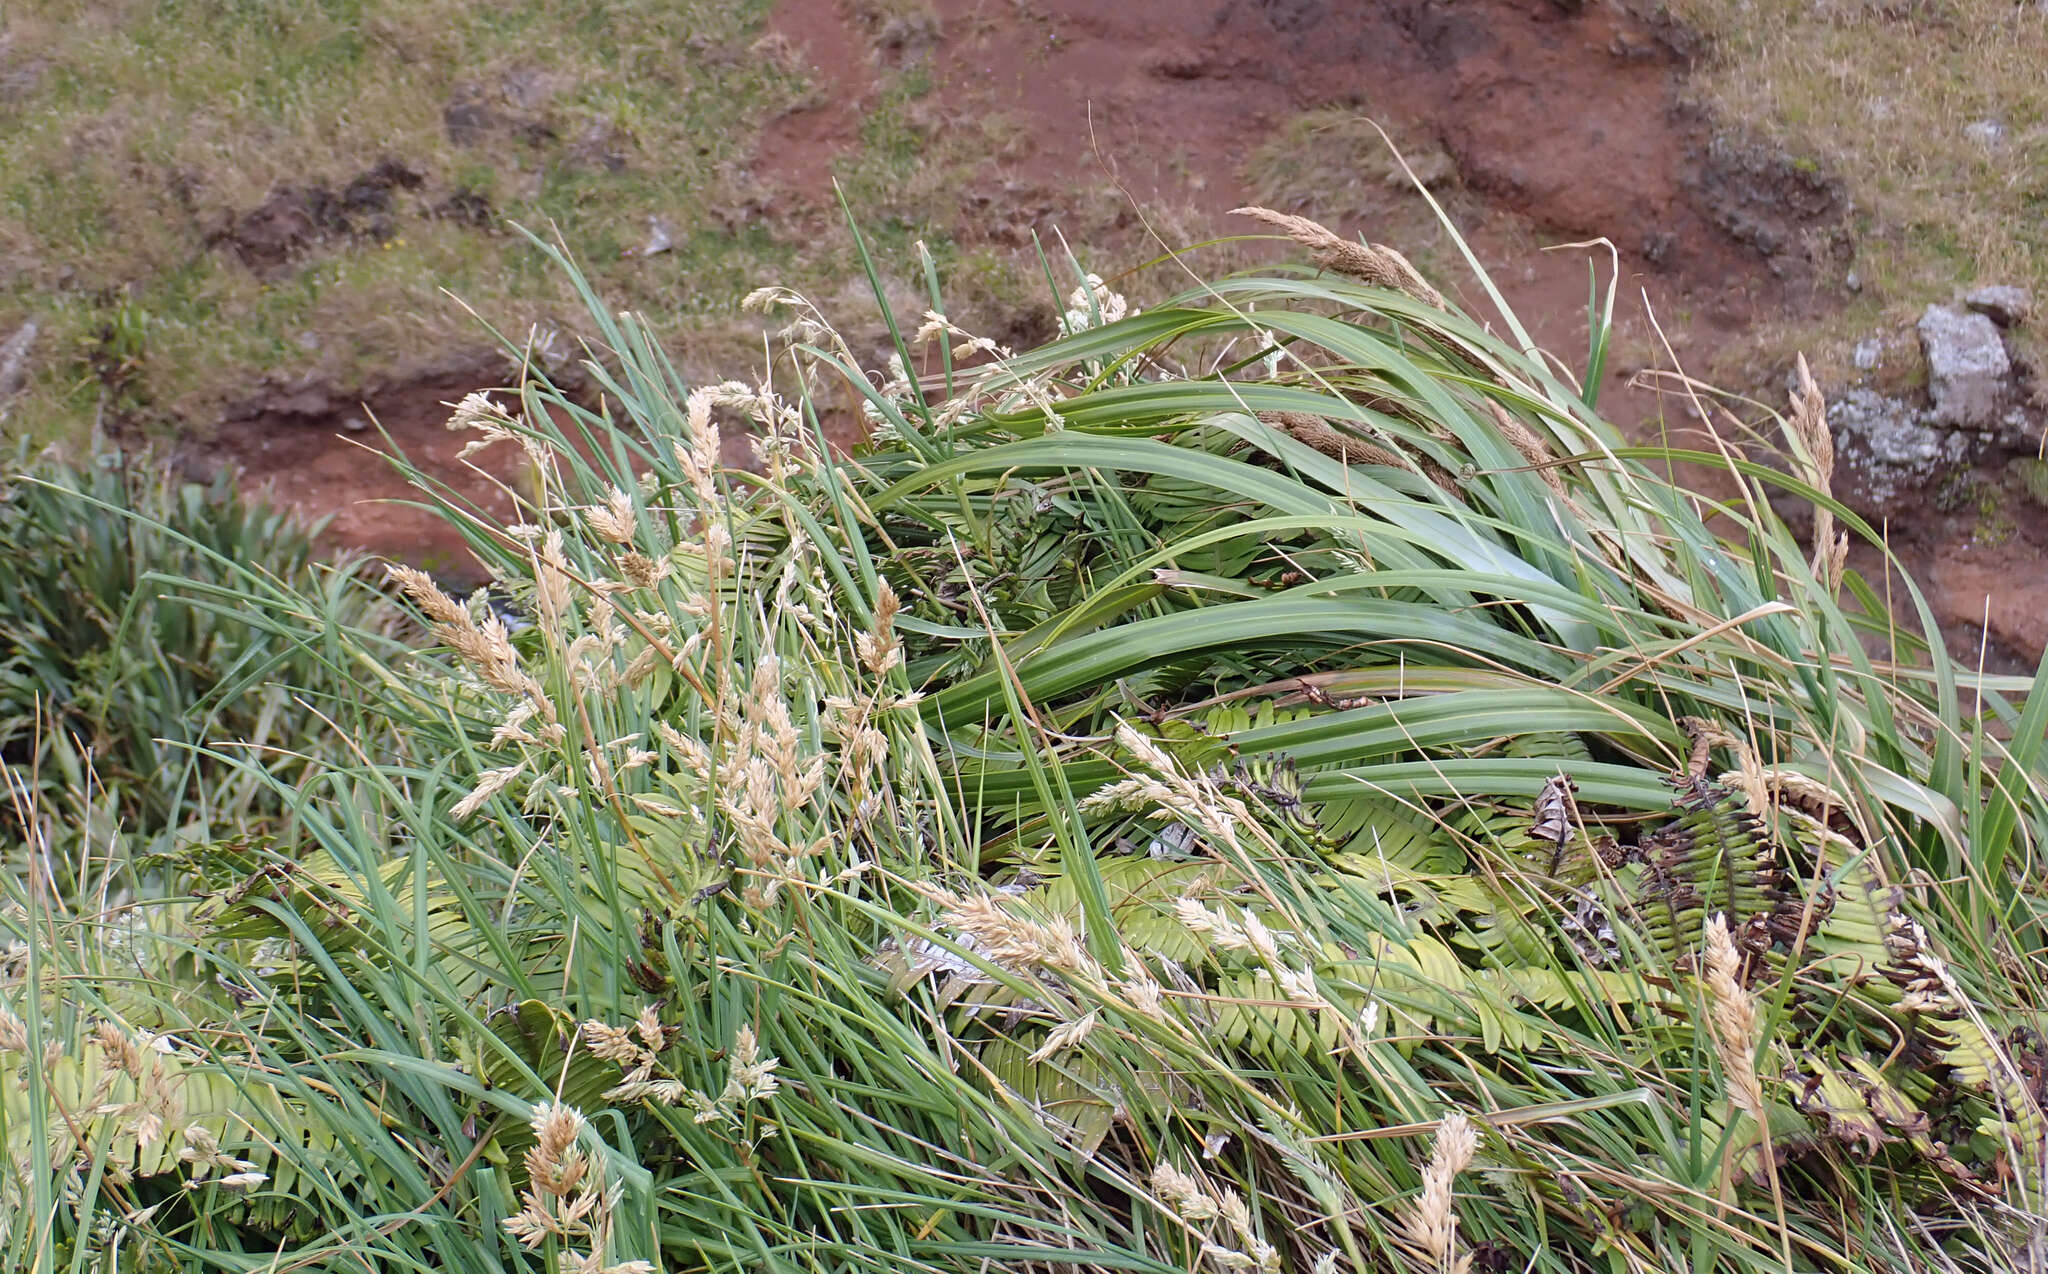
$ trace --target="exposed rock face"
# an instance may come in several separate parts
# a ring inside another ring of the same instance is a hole
[[[1861,386],[1843,391],[1829,404],[1828,422],[1837,439],[1839,464],[1848,489],[1844,493],[1853,504],[1882,514],[1895,511],[1928,484],[1943,467],[1962,461],[1971,448],[1972,439],[1964,433],[1930,426],[1930,412]]]
[[[1774,275],[1809,274],[1827,257],[1839,257],[1845,265],[1852,243],[1840,227],[1849,205],[1843,181],[1781,150],[1758,141],[1724,134],[1716,136],[1707,148],[1698,180],[1699,196],[1715,221],[1733,238],[1752,247],[1769,261]]]
[[[1982,313],[1931,304],[1917,324],[1926,361],[1933,408],[1930,423],[1950,428],[1980,430],[1997,428],[2006,407],[2013,371],[2001,334],[1992,319]]]
[[[2009,328],[2026,321],[2032,311],[2032,297],[2026,289],[2010,285],[1991,285],[1974,289],[1964,296],[1964,304],[1968,309],[1986,317],[2001,328]]]
[[[1832,493],[1882,532],[1887,548],[1909,564],[1953,650],[1998,671],[2025,673],[2036,668],[2048,636],[2048,518],[2048,465],[2037,458],[2047,423],[2040,369],[2006,346],[2001,328],[2026,324],[2030,299],[2020,287],[1996,286],[1975,289],[1954,304],[1929,307],[1912,332],[1902,326],[1875,333],[1852,352],[1857,383],[1832,389],[1828,417],[1836,448]],[[1851,549],[1852,565],[1874,581],[1886,568],[1875,548]],[[1772,502],[1796,529],[1811,512],[1793,497]]]

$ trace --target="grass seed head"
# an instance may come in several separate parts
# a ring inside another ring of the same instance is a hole
[[[1200,1258],[1216,1269],[1228,1271],[1247,1270],[1276,1273],[1281,1267],[1280,1253],[1258,1235],[1252,1212],[1238,1192],[1228,1188],[1211,1188],[1195,1177],[1163,1161],[1154,1167],[1150,1181],[1153,1190],[1183,1222],[1214,1235],[1214,1223],[1222,1220],[1235,1245],[1227,1245],[1206,1237],[1200,1247]]]
[[[1732,1100],[1762,1126],[1764,1111],[1762,1089],[1755,1063],[1755,1050],[1759,1037],[1759,1022],[1753,1002],[1740,977],[1741,960],[1725,917],[1718,913],[1707,921],[1705,944],[1705,980],[1711,999],[1710,1026]]]
[[[944,921],[958,931],[962,945],[994,964],[1015,969],[1042,967],[1085,976],[1095,976],[1100,971],[1071,922],[1061,915],[1042,921],[1015,914],[997,899],[987,894],[956,895],[926,884],[918,891],[941,906]]]
[[[1380,465],[1400,469],[1412,469],[1415,464],[1391,448],[1340,431],[1322,417],[1308,412],[1292,411],[1264,411],[1257,414],[1262,422],[1275,426],[1296,440],[1331,458],[1347,464]]]
[[[719,396],[717,386],[705,386],[692,391],[686,399],[685,408],[689,437],[674,444],[673,451],[677,464],[705,514],[719,505],[716,476],[720,468],[722,439],[719,427],[710,416]]]
[[[585,511],[585,520],[594,532],[602,539],[614,544],[624,545],[632,542],[637,532],[637,522],[632,495],[623,490],[615,487],[602,504],[593,506]]]
[[[1154,1167],[1151,1177],[1152,1189],[1184,1220],[1197,1223],[1214,1219],[1221,1213],[1216,1200],[1209,1196],[1194,1177],[1162,1161]]]
[[[672,572],[667,560],[656,560],[636,550],[625,552],[619,559],[619,569],[626,583],[636,590],[652,590]]]
[[[1126,950],[1125,967],[1130,971],[1119,986],[1135,1010],[1146,1017],[1158,1021],[1165,1021],[1163,987],[1145,966],[1135,951]]]
[[[94,1025],[93,1040],[108,1064],[137,1081],[142,1080],[144,1073],[144,1058],[139,1045],[119,1024],[109,1020],[103,1020]]]
[[[535,585],[535,610],[540,622],[550,631],[560,632],[571,605],[571,573],[565,556],[563,535],[559,530],[550,530],[531,560]]]
[[[1788,425],[1811,471],[1806,476],[1813,487],[1824,495],[1831,495],[1836,456],[1832,432],[1827,419],[1826,404],[1802,352],[1796,359],[1796,382]],[[1833,513],[1825,504],[1814,504],[1813,571],[1823,586],[1831,591],[1841,582],[1848,548],[1848,533],[1836,534]]]
[[[541,1103],[534,1108],[530,1123],[536,1141],[523,1158],[528,1180],[522,1194],[522,1210],[501,1222],[507,1233],[531,1249],[550,1239],[592,1238],[600,1248],[610,1228],[610,1215],[620,1196],[619,1186],[607,1187],[601,1162],[586,1154],[579,1143],[587,1122],[575,1108],[559,1103]]]
[[[525,769],[525,761],[513,765],[485,770],[479,773],[477,782],[470,792],[452,808],[451,815],[457,822],[467,819],[492,797],[505,789]]]
[[[474,429],[503,433],[503,426],[511,421],[511,417],[498,406],[488,392],[480,390],[469,393],[453,406],[453,413],[444,426],[451,431]]]
[[[1535,470],[1541,479],[1559,496],[1565,493],[1564,483],[1553,463],[1555,459],[1548,445],[1527,425],[1509,412],[1497,402],[1489,398],[1486,403],[1501,434]]]
[[[403,593],[434,623],[453,626],[468,625],[471,621],[468,612],[442,589],[425,571],[409,566],[390,564],[387,568],[388,575],[399,584]]]
[[[1455,1211],[1454,1186],[1457,1177],[1470,1166],[1476,1154],[1479,1135],[1463,1112],[1454,1112],[1439,1124],[1430,1162],[1424,1167],[1421,1193],[1405,1222],[1405,1238],[1410,1248],[1434,1270],[1462,1271],[1470,1267],[1470,1256],[1457,1254],[1458,1219]]]
[[[1232,214],[1250,217],[1272,225],[1309,250],[1312,259],[1322,267],[1372,285],[1397,290],[1438,309],[1447,308],[1443,296],[1420,276],[1411,263],[1393,248],[1381,244],[1365,245],[1343,238],[1313,220],[1260,207],[1249,206],[1232,209]]]
[[[586,1124],[583,1116],[575,1108],[559,1103],[543,1103],[535,1107],[529,1124],[537,1143],[526,1153],[529,1174],[536,1188],[557,1196],[565,1195],[583,1175],[582,1156],[578,1143]]]
[[[1061,1023],[1048,1032],[1041,1045],[1028,1056],[1032,1064],[1042,1064],[1061,1052],[1075,1048],[1083,1043],[1096,1026],[1098,1019],[1098,1013],[1092,1010],[1078,1018]]]

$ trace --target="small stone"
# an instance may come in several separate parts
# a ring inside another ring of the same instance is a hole
[[[29,358],[39,333],[39,323],[31,319],[24,322],[0,344],[0,403],[21,391],[27,381],[30,368]]]
[[[359,433],[367,431],[370,427],[367,421],[359,417],[348,417],[341,422],[341,426],[346,432]]]
[[[669,251],[674,247],[673,235],[666,222],[659,218],[650,218],[648,224],[648,237],[643,244],[633,255],[645,258]]]
[[[1854,348],[1852,357],[1854,365],[1858,370],[1868,371],[1878,367],[1882,360],[1882,340],[1873,336],[1860,341]]]
[[[1949,458],[1948,442],[1957,435],[1928,426],[1927,413],[1910,403],[1860,386],[1848,388],[1832,398],[1826,415],[1836,442],[1838,465],[1836,490],[1854,507],[1865,512],[1888,515],[1910,509]]]
[[[1917,424],[1908,419],[1894,419],[1875,428],[1865,435],[1871,457],[1879,463],[1910,472],[1923,469],[1942,458],[1943,452],[1941,433]]]
[[[2009,450],[2022,453],[2041,454],[2048,445],[2048,418],[2036,419],[2021,407],[2014,407],[2004,415],[2001,428],[1994,437],[1999,445]]]
[[[2003,143],[2006,135],[2006,129],[2003,123],[1994,119],[1982,119],[1966,125],[1963,130],[1965,136],[1987,150],[1995,149]]]
[[[2032,308],[2032,296],[2026,289],[2011,285],[1990,285],[1973,289],[1964,296],[1964,303],[1967,308],[1986,317],[2003,329],[2026,322]]]
[[[1994,425],[2004,408],[2012,376],[2011,363],[1997,327],[1984,315],[1931,304],[1917,324],[1928,370],[1934,424],[1957,428],[1984,428]]]
[[[1844,282],[1844,286],[1850,293],[1860,293],[1863,285],[1859,272],[1852,270],[1847,273]]]

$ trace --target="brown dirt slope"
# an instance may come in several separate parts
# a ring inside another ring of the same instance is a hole
[[[1761,324],[1811,319],[1836,307],[1852,249],[1845,189],[1817,165],[1718,125],[1693,103],[1699,40],[1653,10],[1541,0],[1123,0],[779,0],[758,48],[809,81],[807,91],[761,125],[744,168],[727,173],[729,231],[754,235],[801,268],[804,252],[843,241],[835,182],[861,221],[945,245],[950,288],[995,336],[1012,341],[1047,334],[1048,300],[1003,290],[1036,274],[1035,243],[1069,242],[1090,266],[1112,274],[1179,246],[1256,230],[1223,214],[1249,200],[1275,204],[1400,246],[1475,313],[1490,309],[1443,230],[1388,159],[1369,118],[1390,130],[1543,346],[1572,368],[1584,360],[1588,258],[1607,276],[1604,249],[1544,250],[1604,235],[1619,258],[1621,307],[1603,407],[1626,426],[1686,443],[1691,421],[1676,401],[1630,381],[1644,367],[1703,368]],[[297,403],[286,385],[223,436],[231,455],[306,504],[339,509],[400,492],[338,425],[362,415],[353,402]],[[485,498],[491,484],[445,459],[460,442],[440,432],[446,401],[500,374],[472,367],[372,397],[379,424],[438,475]],[[278,238],[374,221],[378,191],[291,190],[278,221],[240,227],[256,253]],[[385,509],[343,514],[337,540],[416,559],[449,556],[453,542],[429,520]],[[1949,580],[2008,584],[1992,615],[2025,613],[2042,594],[2009,583],[2041,578],[2040,548],[2022,534]],[[1942,611],[1961,624],[1984,617],[1985,587],[1939,588]],[[1212,249],[1207,269],[1274,251],[1259,244]],[[1965,551],[1951,544],[1914,545],[1917,565]],[[1184,280],[1167,266],[1131,288],[1175,288]],[[823,299],[855,321],[863,302],[850,291]],[[2033,641],[2026,624],[1992,625],[2016,649]]]
[[[1475,242],[1521,312],[1540,321],[1539,339],[1568,360],[1584,349],[1585,256],[1537,252],[1538,245],[1605,235],[1619,248],[1627,297],[1639,284],[1696,355],[1765,314],[1827,303],[1822,261],[1840,241],[1841,194],[1823,179],[1720,144],[1681,95],[1692,44],[1675,28],[1610,5],[1570,14],[1551,0],[1472,0],[1345,5],[1312,0],[1132,0],[1112,6],[1065,0],[1015,5],[943,0],[926,7],[928,43],[907,55],[886,40],[905,20],[881,6],[837,0],[783,0],[770,20],[834,91],[769,126],[757,153],[757,171],[798,198],[824,199],[834,172],[860,162],[854,143],[895,67],[916,58],[930,79],[925,126],[938,146],[979,120],[1010,120],[1008,144],[972,156],[957,169],[957,234],[1012,241],[1075,226],[1092,206],[1122,206],[1088,241],[1098,260],[1109,253],[1100,231],[1129,231],[1136,211],[1190,238],[1245,231],[1220,214],[1252,197],[1281,198],[1351,229],[1392,237],[1372,220],[1403,197],[1395,188],[1322,190],[1313,173],[1289,191],[1289,156],[1270,152],[1274,134],[1302,113],[1373,115],[1428,157],[1444,156]],[[1635,305],[1622,344],[1651,362],[1656,344]],[[1620,413],[1639,422],[1654,406],[1640,397]],[[1464,300],[1483,310],[1483,296],[1467,285]]]

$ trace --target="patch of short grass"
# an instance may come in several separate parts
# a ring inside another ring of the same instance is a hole
[[[1878,3],[1874,0],[1759,5],[1742,0],[1674,0],[1673,11],[1710,37],[1710,47],[1692,83],[1719,119],[1769,136],[1792,153],[1809,156],[1846,180],[1853,201],[1861,293],[1842,316],[1791,336],[1848,344],[1881,322],[1901,320],[1973,283],[2013,283],[2048,297],[2048,79],[2048,11],[2037,5],[1955,0]]]
[[[453,292],[509,324],[546,323],[577,310],[574,297],[502,223],[560,227],[616,297],[686,316],[727,312],[767,267],[790,265],[791,250],[745,224],[742,165],[760,121],[799,99],[803,78],[773,47],[758,44],[768,4],[536,1],[486,7],[434,0],[110,4],[42,0],[9,9],[0,50],[0,126],[9,138],[0,166],[0,327],[34,316],[42,324],[33,385],[11,410],[8,431],[65,436],[107,405],[157,424],[203,420],[266,371],[318,374],[348,386],[474,345],[472,321],[446,298]],[[421,175],[417,189],[393,191],[387,222],[368,232],[330,234],[272,270],[250,269],[224,236],[277,190],[321,186],[337,192],[385,156]],[[140,333],[133,378],[114,396],[94,369],[108,326]],[[674,245],[658,256],[637,256],[659,217]],[[473,127],[452,126],[448,110],[471,103]],[[462,220],[458,195],[480,214]]]

